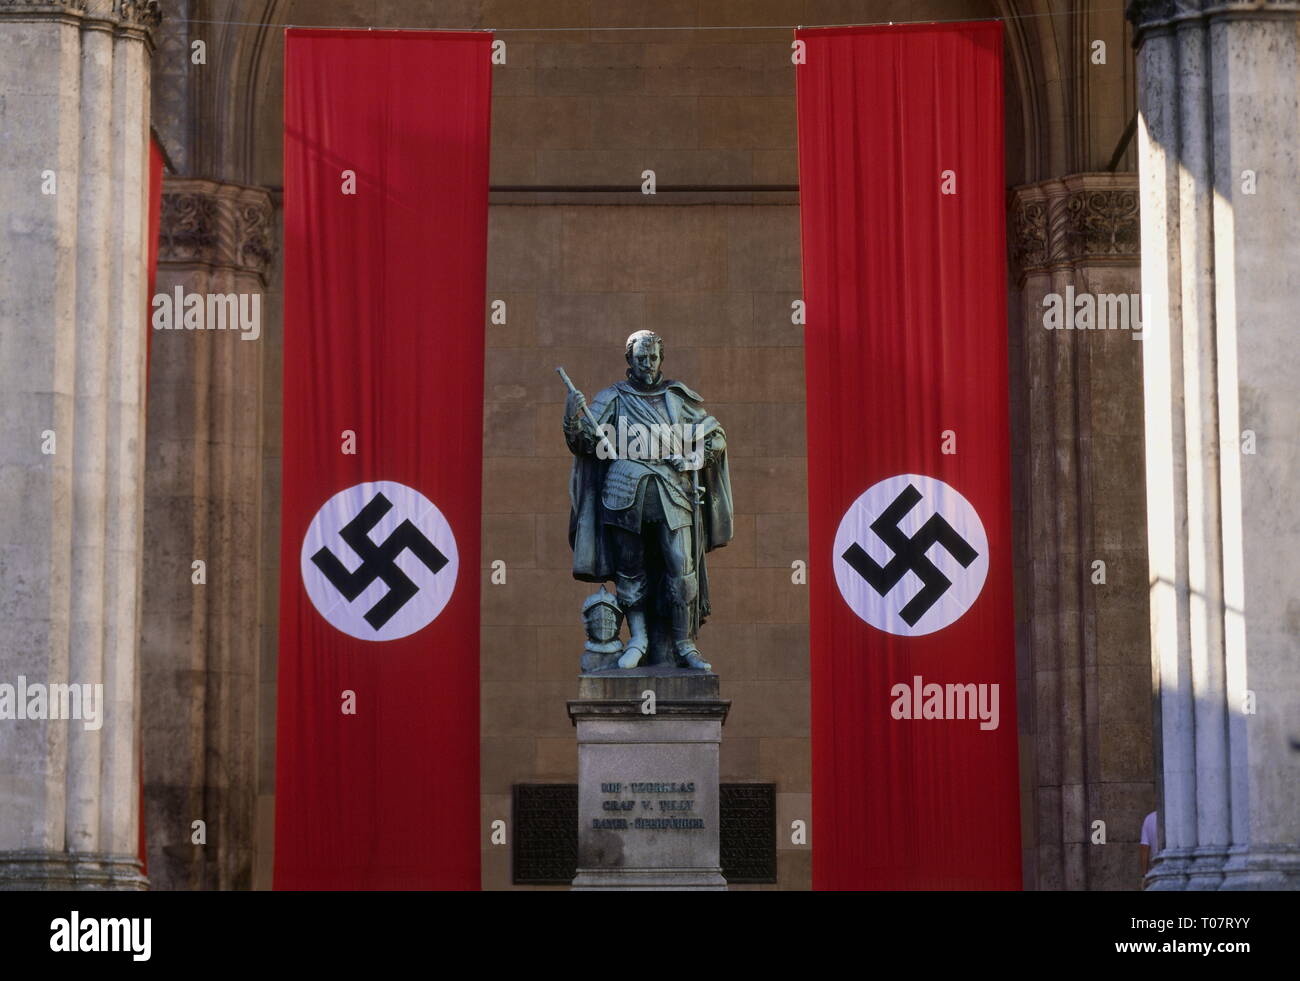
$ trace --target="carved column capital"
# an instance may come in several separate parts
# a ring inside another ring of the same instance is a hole
[[[39,3],[32,0],[0,0],[0,17],[22,18],[26,20],[55,18],[64,16],[79,17],[87,13],[87,0],[45,0]]]
[[[1029,273],[1084,263],[1133,265],[1139,261],[1140,237],[1139,203],[1136,173],[1084,173],[1017,187],[1009,194],[1008,241],[1011,261],[1020,279]]]
[[[1147,34],[1175,29],[1180,25],[1197,21],[1206,22],[1215,19],[1236,19],[1248,17],[1296,17],[1300,10],[1300,0],[1129,0],[1124,14],[1134,27],[1134,46],[1139,47]]]
[[[114,33],[137,37],[153,48],[153,32],[163,22],[159,0],[112,0],[111,5],[98,0],[92,3],[87,0],[45,0],[39,3],[32,0],[0,0],[0,20],[9,19],[28,21],[39,20],[63,20],[80,24],[83,28],[108,30]]]
[[[113,7],[114,14],[122,23],[149,29],[157,28],[161,24],[162,18],[159,0],[114,0]]]
[[[169,264],[194,264],[255,273],[265,282],[274,252],[274,207],[271,195],[266,189],[199,179],[169,179],[164,182],[160,223],[159,262]]]

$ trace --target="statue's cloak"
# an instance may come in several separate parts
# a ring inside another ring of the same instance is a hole
[[[614,579],[613,550],[609,533],[602,520],[602,497],[605,475],[611,462],[599,456],[575,456],[570,483],[571,509],[569,539],[573,552],[573,577],[582,581],[601,583]],[[619,414],[618,401],[622,398],[636,398],[641,395],[662,395],[671,423],[701,427],[694,431],[703,438],[716,431],[726,440],[719,422],[704,411],[701,397],[682,382],[664,379],[650,389],[634,387],[630,381],[621,381],[597,394],[589,406],[598,424],[616,425]],[[703,495],[701,510],[701,541],[705,552],[724,546],[733,538],[733,507],[728,465],[725,447],[698,472]],[[708,614],[707,585],[703,560],[699,564],[699,621]]]

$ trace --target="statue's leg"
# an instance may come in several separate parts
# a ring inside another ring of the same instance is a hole
[[[617,597],[628,623],[630,635],[618,663],[620,668],[636,667],[645,656],[649,646],[645,619],[644,604],[647,578],[645,568],[644,545],[641,535],[619,527],[610,527],[613,534]]]
[[[674,645],[678,660],[688,667],[709,671],[711,665],[704,660],[693,639],[690,631],[692,606],[698,600],[698,579],[692,560],[691,527],[670,529],[665,521],[659,524],[661,550],[664,556],[666,577],[671,610]]]

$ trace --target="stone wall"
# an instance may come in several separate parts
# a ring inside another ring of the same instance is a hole
[[[659,205],[648,206],[500,206],[492,209],[488,296],[507,300],[509,324],[490,327],[485,400],[482,677],[482,781],[485,821],[508,816],[512,782],[576,781],[576,744],[564,703],[574,696],[582,637],[579,606],[594,587],[573,581],[567,536],[569,455],[559,428],[565,391],[553,368],[560,364],[589,395],[624,375],[623,339],[635,329],[652,329],[666,339],[665,373],[695,386],[727,430],[736,514],[736,540],[707,558],[714,616],[702,630],[700,644],[722,679],[723,696],[733,700],[721,747],[722,780],[776,782],[781,819],[810,818],[807,587],[792,583],[791,562],[807,558],[802,332],[791,324],[790,304],[799,294],[797,206]],[[782,886],[809,885],[808,850],[779,853]],[[485,848],[484,887],[509,884],[507,850]],[[507,563],[506,584],[491,585],[488,570],[494,559]]]

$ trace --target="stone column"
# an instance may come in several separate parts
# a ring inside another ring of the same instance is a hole
[[[256,804],[261,585],[263,548],[279,548],[262,534],[262,362],[265,337],[214,328],[152,331],[144,543],[150,563],[144,586],[142,648],[145,742],[144,773],[150,873],[155,888],[248,888],[252,886]],[[272,200],[267,190],[206,180],[170,178],[164,182],[157,294],[207,297],[218,294],[257,295],[263,328],[267,319],[264,293],[274,237]],[[203,844],[195,843],[195,821],[203,821]]]
[[[59,709],[84,718],[0,718],[0,888],[144,888],[138,856],[139,736],[137,655],[142,552],[147,191],[151,31],[159,22],[157,2],[5,4],[0,9],[0,268],[0,497],[0,684],[24,686],[81,686]]]
[[[1158,691],[1161,794],[1160,832],[1163,848],[1147,881],[1151,889],[1300,888],[1300,757],[1291,744],[1300,734],[1300,670],[1297,659],[1300,607],[1300,529],[1296,505],[1300,466],[1300,366],[1295,335],[1296,268],[1300,257],[1300,112],[1297,105],[1299,3],[1167,2],[1131,2],[1138,56],[1143,289],[1148,301],[1145,359],[1148,518],[1153,676]]]
[[[1139,882],[1138,839],[1142,820],[1153,804],[1143,470],[1142,345],[1132,305],[1139,288],[1137,187],[1134,174],[1085,173],[1014,188],[1008,230],[1016,282],[1012,292],[1013,464],[1017,537],[1017,622],[1026,888],[1048,889],[1133,889]],[[1046,329],[1044,300],[1053,294],[1071,305],[1058,329]],[[1086,329],[1075,329],[1074,309],[1088,295],[1094,307]]]

